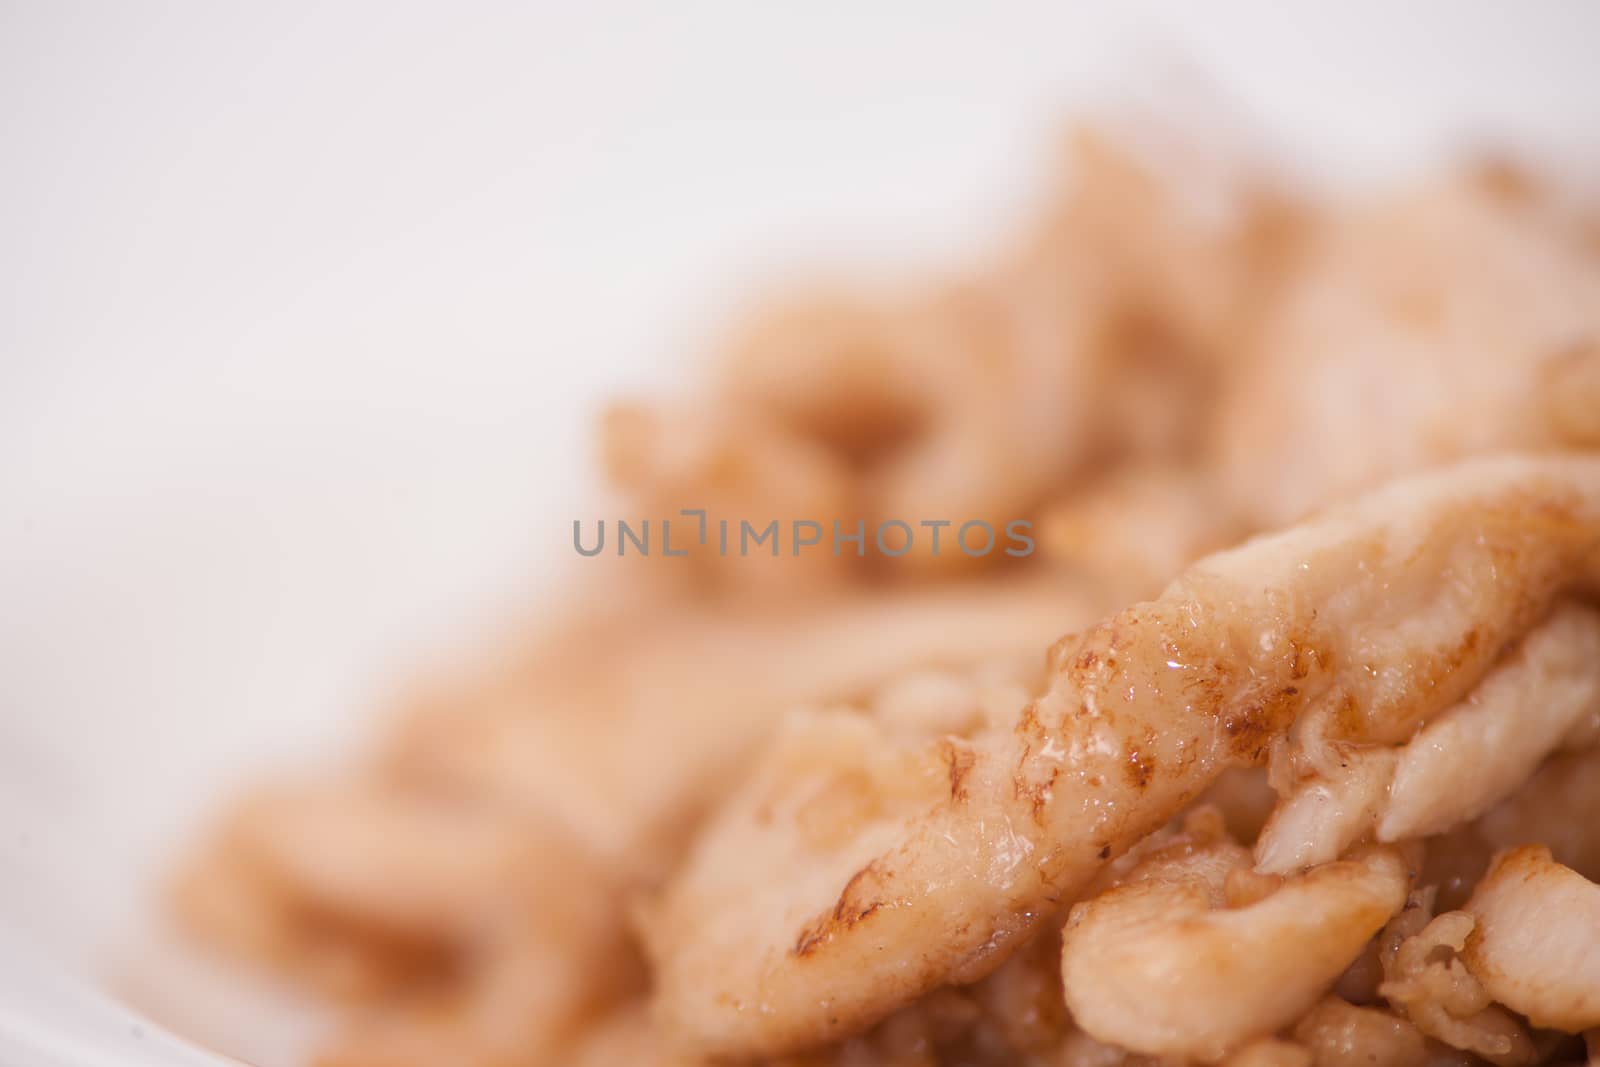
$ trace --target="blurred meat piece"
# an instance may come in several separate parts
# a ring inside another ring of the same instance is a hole
[[[1600,880],[1600,820],[1578,817],[1573,814],[1600,811],[1600,748],[1592,747],[1581,751],[1555,756],[1540,768],[1516,794],[1478,820],[1475,829],[1490,849],[1506,849],[1535,841],[1549,847],[1560,864],[1574,869],[1590,880]]]
[[[1584,245],[1568,220],[1536,201],[1501,196],[1478,176],[1455,176],[1395,200],[1331,213],[1320,221],[1283,297],[1267,312],[1249,359],[1227,392],[1215,426],[1219,466],[1248,520],[1267,527],[1294,520],[1314,507],[1395,476],[1489,450],[1595,446],[1600,437],[1600,256]]]
[[[648,430],[671,417],[639,406],[615,412],[605,425],[605,450],[612,479],[655,511],[725,507],[727,517],[763,524],[774,517],[831,520],[842,503],[872,529],[885,520],[1005,523],[1034,518],[1041,505],[1106,464],[1132,459],[1186,459],[1200,441],[1232,355],[1258,304],[1271,292],[1299,232],[1285,201],[1237,169],[1220,174],[1204,197],[1178,179],[1178,172],[1103,136],[1083,130],[1072,139],[1063,175],[1040,223],[999,252],[988,270],[865,295],[847,287],[817,288],[750,319],[728,342],[710,395],[676,439]],[[932,537],[920,537],[907,554],[871,560],[882,569],[942,574],[1006,560],[932,549]],[[754,567],[718,557],[715,570],[737,582]],[[1202,549],[1217,543],[1208,525]]]
[[[1244,530],[1227,508],[1218,508],[1216,491],[1201,473],[1177,465],[1146,465],[1125,466],[1079,489],[1045,510],[1039,526],[1039,546],[1046,557],[1113,591],[1119,602],[1152,596],[1194,559],[1238,541]]]
[[[1294,1036],[1311,1050],[1316,1067],[1369,1067],[1376,1063],[1389,1067],[1467,1067],[1472,1061],[1465,1055],[1438,1046],[1403,1018],[1382,1009],[1352,1005],[1336,997],[1328,997],[1306,1014],[1294,1027]]]
[[[701,573],[736,572],[739,583],[783,589],[802,589],[851,565],[853,552],[833,553],[831,535],[837,521],[853,529],[857,488],[840,457],[815,442],[781,432],[768,421],[706,410],[619,405],[608,410],[601,423],[605,467],[613,483],[630,493],[643,515],[639,529],[652,528],[657,541],[641,546],[667,562],[670,553],[686,553]],[[749,547],[774,519],[784,527],[798,520],[818,524],[821,544],[802,556],[781,543],[781,534]],[[697,516],[681,514],[683,507],[702,512]],[[754,532],[746,534],[740,521],[750,522]],[[622,532],[614,532],[620,551]],[[731,534],[720,525],[729,521]]]

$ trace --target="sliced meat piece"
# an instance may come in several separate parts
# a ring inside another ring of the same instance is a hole
[[[1011,729],[985,729],[953,746],[944,740],[887,746],[870,761],[897,770],[880,781],[869,775],[830,833],[819,834],[811,803],[834,775],[860,772],[861,749],[851,749],[846,766],[818,766],[770,757],[717,813],[644,925],[657,979],[657,1007],[670,1032],[691,1048],[729,1056],[779,1053],[853,1034],[939,985],[972,981],[989,972],[1080,893],[1104,865],[1171,818],[1228,767],[1263,761],[1272,742],[1302,715],[1321,715],[1330,737],[1392,743],[1465,696],[1509,646],[1541,619],[1564,589],[1593,588],[1600,566],[1600,459],[1514,457],[1480,461],[1395,485],[1299,527],[1199,561],[1154,601],[1136,605],[1058,649],[1045,695],[1022,707]]]
[[[1346,747],[1338,754],[1337,767],[1301,782],[1272,815],[1256,847],[1260,870],[1279,873],[1335,859],[1365,835],[1387,843],[1434,835],[1480,816],[1514,792],[1546,757],[1563,745],[1600,710],[1600,612],[1583,605],[1566,605],[1529,633],[1464,700],[1427,723],[1411,741],[1397,749]]]
[[[1600,886],[1555,861],[1543,846],[1525,846],[1500,855],[1463,909],[1476,920],[1462,954],[1467,966],[1494,999],[1523,1014],[1536,1026],[1575,1032],[1600,1026]]]
[[[1128,883],[1074,907],[1064,933],[1063,969],[1066,1000],[1076,1021],[1096,1039],[1146,1053],[1212,1062],[1293,1022],[1326,993],[1406,899],[1406,865],[1393,850],[1370,851],[1356,859],[1325,865],[1299,877],[1269,886],[1259,900],[1230,901],[1229,874],[1248,874],[1248,850],[1225,840],[1190,847],[1180,856],[1167,849],[1146,860]]]

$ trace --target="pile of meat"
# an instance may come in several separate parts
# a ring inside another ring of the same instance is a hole
[[[1600,1063],[1600,429],[1600,214],[1574,192],[1504,164],[1463,165],[1424,187],[1381,199],[1319,199],[1213,158],[1080,132],[1037,219],[972,271],[881,285],[837,283],[774,305],[731,331],[703,385],[670,402],[621,403],[601,420],[605,467],[630,516],[702,509],[715,520],[1032,522],[1032,555],[768,553],[573,559],[571,588],[480,666],[422,688],[377,751],[344,773],[262,786],[227,816],[178,881],[179,912],[203,940],[339,1002],[344,1023],[317,1055],[324,1067],[667,1065],[1395,1065]]]

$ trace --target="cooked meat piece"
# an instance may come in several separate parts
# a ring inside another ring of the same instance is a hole
[[[1526,1016],[1533,1025],[1575,1032],[1600,1026],[1600,886],[1553,860],[1547,847],[1525,846],[1500,855],[1463,909],[1475,921],[1462,952],[1467,967],[1495,1000]]]
[[[1591,881],[1600,880],[1600,819],[1574,817],[1574,813],[1600,812],[1600,747],[1590,747],[1579,751],[1559,754],[1542,765],[1513,796],[1481,818],[1473,828],[1491,852],[1536,842],[1550,848],[1556,861],[1575,870]],[[1488,867],[1486,862],[1477,873]]]
[[[1292,1023],[1323,995],[1405,900],[1408,872],[1394,851],[1372,851],[1269,886],[1258,900],[1229,893],[1231,875],[1248,875],[1249,850],[1225,840],[1182,840],[1147,858],[1123,885],[1073,907],[1064,935],[1063,966],[1066,1000],[1078,1024],[1099,1040],[1146,1053],[1213,1062]]]
[[[853,1034],[938,985],[975,980],[992,969],[1077,896],[1105,863],[1163,824],[1229,766],[1257,763],[1298,718],[1316,716],[1328,737],[1361,741],[1397,740],[1466,695],[1509,646],[1546,615],[1557,595],[1600,578],[1600,460],[1511,458],[1476,462],[1392,486],[1283,534],[1260,538],[1195,564],[1157,600],[1132,607],[1059,649],[1047,692],[1021,709],[1012,729],[988,729],[960,741],[878,746],[864,735],[838,762],[769,757],[711,821],[646,924],[662,1017],[687,1046],[726,1055],[777,1053]],[[815,801],[840,774],[856,782],[829,833],[818,833]]]
[[[1331,214],[1316,225],[1293,279],[1267,313],[1250,358],[1236,376],[1215,422],[1219,468],[1251,522],[1268,527],[1299,520],[1308,510],[1399,476],[1489,451],[1594,446],[1600,439],[1600,258],[1584,246],[1578,227],[1542,203],[1506,198],[1469,173],[1372,206]]]
[[[476,802],[359,783],[284,787],[264,792],[242,808],[228,830],[228,855],[238,875],[262,886],[283,908],[281,936],[291,947],[296,940],[324,944],[329,931],[343,931],[347,967],[389,973],[396,994],[420,1001],[420,1006],[395,1017],[380,1009],[327,1054],[329,1064],[488,1063],[494,1050],[515,1047],[534,1055],[552,1050],[593,1007],[639,989],[643,977],[636,952],[615,917],[623,906],[622,888],[578,841],[527,814],[486,807]],[[465,970],[462,988],[447,996],[424,991],[453,982]],[[402,967],[396,957],[402,948],[418,966]],[[559,883],[546,875],[553,868],[563,872]]]
[[[1271,817],[1256,848],[1259,869],[1279,873],[1335,859],[1365,834],[1387,843],[1431,835],[1476,818],[1512,793],[1550,753],[1588,726],[1600,705],[1600,611],[1570,604],[1530,632],[1463,701],[1427,723],[1412,740],[1400,748],[1341,746],[1337,767],[1299,783]]]
[[[1463,912],[1449,912],[1433,917],[1430,890],[1414,896],[1405,913],[1388,929],[1380,953],[1385,978],[1377,991],[1392,1007],[1410,1019],[1423,1033],[1447,1045],[1486,1059],[1499,1067],[1525,1067],[1539,1058],[1533,1039],[1519,1020],[1496,1003],[1458,958],[1474,920]]]
[[[1294,1026],[1293,1033],[1296,1039],[1312,1051],[1316,1067],[1372,1067],[1375,1063],[1388,1067],[1472,1067],[1477,1062],[1468,1055],[1430,1041],[1407,1020],[1381,1008],[1358,1006],[1330,996],[1318,1004]]]
[[[1115,591],[1123,603],[1153,595],[1196,558],[1238,541],[1245,531],[1227,509],[1218,506],[1216,490],[1201,473],[1174,463],[1148,463],[1119,469],[1073,491],[1046,509],[1037,529],[1040,553]]]

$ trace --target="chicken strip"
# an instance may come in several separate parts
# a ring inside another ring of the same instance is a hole
[[[1225,838],[1209,842],[1185,841],[1148,858],[1125,885],[1073,907],[1064,935],[1063,971],[1066,1000],[1075,1020],[1096,1039],[1147,1053],[1214,1062],[1253,1039],[1266,1038],[1307,1012],[1406,900],[1406,865],[1393,850],[1370,851],[1356,859],[1322,866],[1303,876],[1267,886],[1261,899],[1249,900],[1248,871],[1249,851]]]
[[[1538,197],[1509,197],[1479,176],[1467,172],[1404,195],[1335,212],[1320,220],[1284,293],[1265,313],[1247,371],[1235,377],[1213,425],[1220,476],[1234,487],[1233,499],[1252,523],[1270,526],[1297,520],[1310,509],[1409,473],[1496,450],[1592,447],[1600,438],[1600,259],[1583,243],[1580,229]]]
[[[1047,692],[1021,709],[1012,727],[876,753],[872,760],[901,769],[861,792],[827,834],[800,816],[837,770],[793,760],[767,760],[710,823],[644,925],[657,981],[657,1007],[669,1031],[689,1047],[730,1056],[777,1053],[853,1034],[940,984],[971,982],[990,971],[1077,896],[1103,865],[1171,818],[1228,767],[1264,761],[1272,742],[1308,711],[1324,716],[1332,734],[1352,740],[1394,741],[1466,695],[1508,646],[1544,616],[1557,595],[1600,579],[1600,460],[1513,457],[1478,461],[1395,485],[1293,529],[1199,561],[1155,600],[1132,607],[1057,649]]]
[[[1500,855],[1463,909],[1474,921],[1462,955],[1468,968],[1493,998],[1527,1017],[1534,1025],[1576,1032],[1600,1026],[1600,886],[1554,861],[1544,846],[1525,846]]]
[[[1257,845],[1257,865],[1261,871],[1279,873],[1335,859],[1366,834],[1386,843],[1433,835],[1479,816],[1512,793],[1545,758],[1581,728],[1586,734],[1590,717],[1600,708],[1600,611],[1568,604],[1531,632],[1463,701],[1426,724],[1414,739],[1397,749],[1356,747],[1340,751],[1337,768],[1301,782],[1272,815]]]

